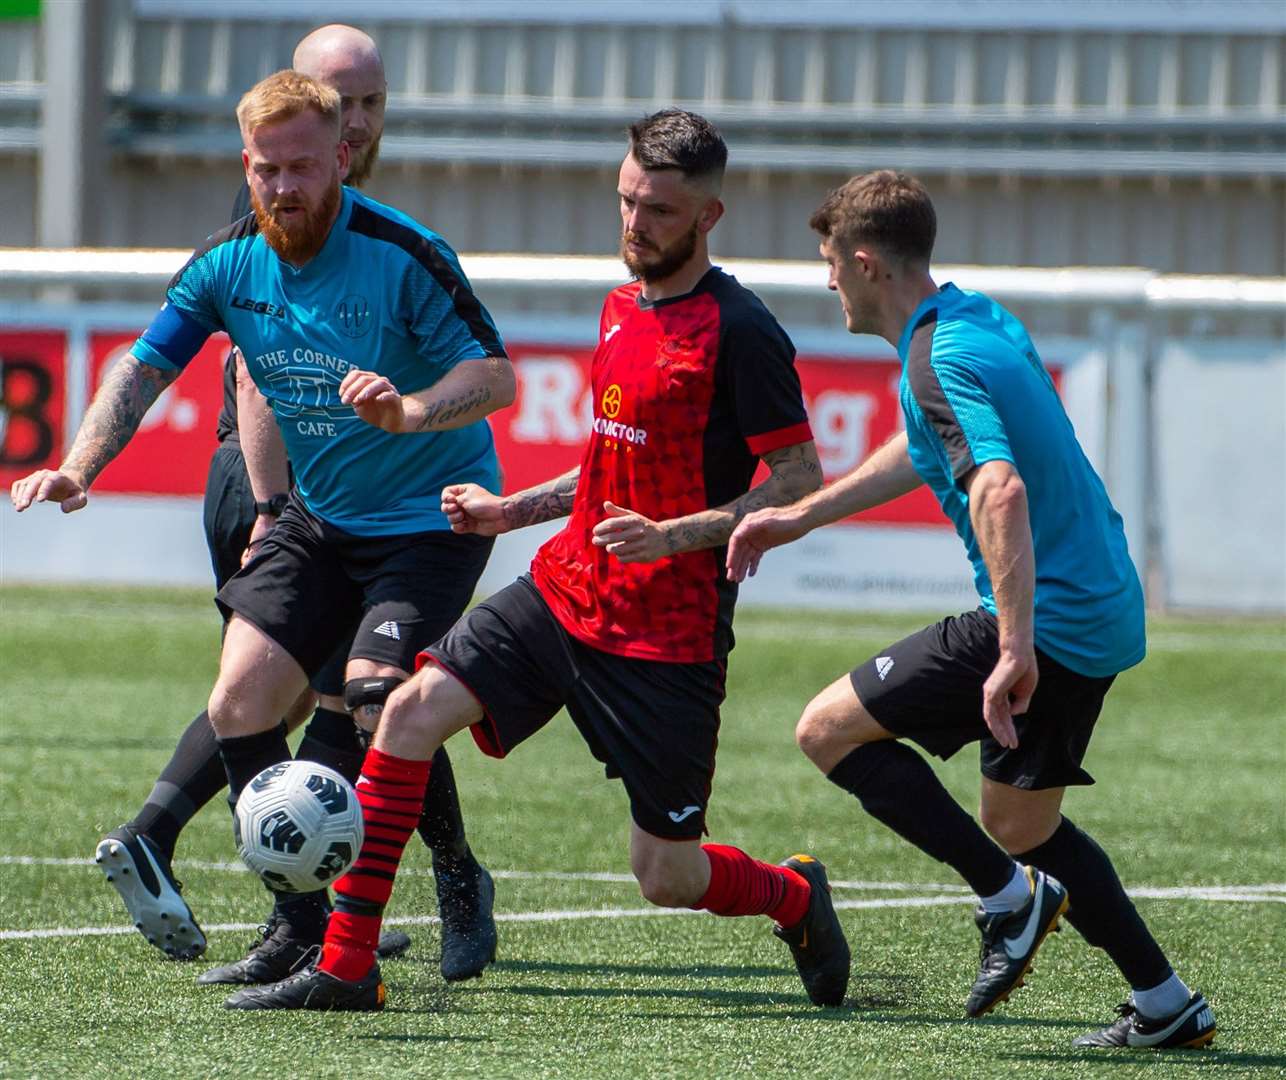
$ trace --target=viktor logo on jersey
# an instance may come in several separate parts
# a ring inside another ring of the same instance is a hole
[[[648,433],[645,429],[624,423],[615,419],[619,414],[625,399],[623,390],[619,384],[613,383],[606,388],[601,396],[599,404],[602,415],[595,415],[592,426],[594,432],[608,438],[608,447],[612,448],[614,441],[640,447],[646,445]]]

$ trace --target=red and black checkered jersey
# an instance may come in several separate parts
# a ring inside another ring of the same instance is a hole
[[[568,525],[539,549],[532,566],[534,582],[559,621],[571,635],[598,649],[628,657],[667,662],[701,662],[724,657],[732,646],[731,621],[737,586],[725,578],[725,547],[678,554],[652,563],[623,563],[591,543],[593,526],[604,518],[606,500],[656,520],[672,519],[729,503],[748,491],[761,454],[812,440],[789,338],[756,296],[718,268],[712,268],[689,294],[653,302],[644,301],[638,281],[615,289],[605,300],[591,373],[593,428],[581,460],[579,481]]]

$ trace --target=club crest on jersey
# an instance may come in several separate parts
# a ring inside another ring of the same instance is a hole
[[[661,341],[655,364],[666,372],[689,371],[701,370],[705,362],[704,354],[699,350],[695,341],[687,337],[667,337]]]
[[[366,334],[372,324],[372,314],[370,305],[367,299],[359,294],[349,294],[341,300],[334,313],[340,331],[350,338],[360,338]]]

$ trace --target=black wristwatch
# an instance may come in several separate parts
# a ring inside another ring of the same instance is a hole
[[[256,501],[253,506],[258,515],[270,515],[275,517],[280,516],[288,501],[288,493],[280,493],[265,501]]]

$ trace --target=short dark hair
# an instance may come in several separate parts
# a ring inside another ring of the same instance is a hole
[[[727,147],[721,135],[710,122],[698,114],[675,108],[669,108],[652,114],[632,124],[629,129],[629,150],[637,162],[646,170],[677,169],[689,180],[713,179],[717,184],[722,177],[727,161]]]
[[[894,256],[927,263],[931,256],[936,235],[936,215],[928,193],[923,184],[913,176],[890,170],[881,170],[854,177],[829,193],[810,219],[809,225],[825,239],[832,240],[846,247],[866,242]]]

